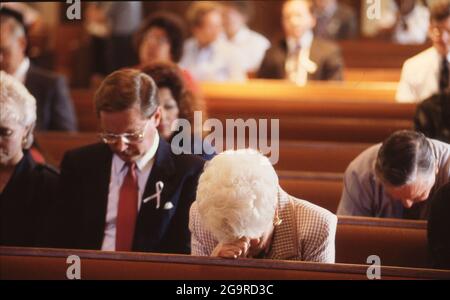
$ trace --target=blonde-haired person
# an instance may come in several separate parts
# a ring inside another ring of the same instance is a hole
[[[48,214],[50,210],[56,189],[58,177],[57,172],[48,166],[39,164],[34,161],[28,150],[33,142],[33,131],[36,120],[36,100],[21,83],[5,72],[0,71],[0,207],[0,244],[11,246],[44,246],[47,242],[45,223],[48,219]]]
[[[234,258],[243,257],[310,261],[328,263],[334,263],[335,257],[335,236],[337,221],[337,217],[328,211],[304,200],[297,199],[289,195],[279,187],[277,174],[267,158],[255,150],[247,149],[225,151],[207,163],[204,171],[199,180],[196,200],[191,207],[189,224],[192,236],[191,241],[192,255],[203,256],[216,256],[226,258]]]

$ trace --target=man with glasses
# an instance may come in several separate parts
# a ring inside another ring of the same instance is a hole
[[[161,119],[161,109],[158,103],[156,85],[151,77],[134,69],[124,69],[110,74],[102,83],[95,96],[95,109],[100,122],[102,143],[96,144],[70,151],[65,156],[61,166],[60,205],[56,212],[56,221],[54,235],[57,246],[68,248],[95,249],[110,251],[138,251],[168,253],[190,253],[190,235],[188,227],[188,219],[190,204],[194,201],[198,178],[203,168],[204,160],[194,155],[174,155],[169,144],[159,137],[157,127]]]
[[[450,0],[434,0],[430,6],[430,21],[429,36],[434,46],[407,60],[404,64],[401,77],[396,96],[397,101],[402,102],[420,102],[434,94],[447,92],[450,85],[449,81],[450,47]]]

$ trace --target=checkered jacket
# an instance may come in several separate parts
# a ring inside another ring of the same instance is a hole
[[[265,258],[269,259],[290,260],[296,260],[329,263],[334,263],[335,259],[335,237],[337,222],[337,217],[333,214],[325,209],[306,201],[295,198],[289,195],[279,188],[278,196],[279,200],[278,208],[279,210],[279,216],[282,220],[281,224],[275,228],[272,243],[271,250]],[[197,203],[194,202],[190,210],[189,226],[191,233],[191,254],[197,256],[209,256],[218,243],[212,234],[205,229],[201,221],[201,217],[198,212]]]

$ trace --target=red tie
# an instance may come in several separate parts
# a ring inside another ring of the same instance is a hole
[[[138,208],[138,187],[136,173],[136,164],[131,162],[128,166],[128,172],[124,180],[120,189],[118,211],[116,226],[116,251],[131,251],[132,247]]]

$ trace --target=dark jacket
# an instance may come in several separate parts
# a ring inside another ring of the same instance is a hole
[[[310,60],[317,64],[317,71],[312,74],[308,74],[308,80],[343,80],[343,61],[339,47],[335,44],[331,42],[316,38],[314,38],[310,50]],[[275,79],[282,79],[286,78],[285,68],[285,64],[287,57],[288,50],[286,41],[283,40],[277,44],[275,44],[267,51],[257,75],[258,78]]]
[[[155,183],[161,181],[165,184],[161,194],[161,206],[157,210],[154,201],[142,203],[138,214],[132,251],[168,253],[190,253],[190,233],[188,227],[189,208],[195,199],[198,179],[203,169],[204,161],[199,157],[192,155],[176,155],[172,153],[170,146],[166,141],[160,139],[153,166],[142,198],[148,197],[156,193]],[[56,230],[53,235],[58,247],[100,250],[104,237],[109,189],[111,168],[113,153],[106,144],[95,144],[67,152],[63,159],[61,166],[61,191],[60,202],[56,210]],[[173,209],[162,209],[169,200],[173,205]]]
[[[37,115],[36,129],[42,131],[52,130],[67,131],[77,131],[77,122],[74,108],[67,85],[63,77],[54,73],[48,71],[31,65],[26,75],[25,86],[36,99]]]
[[[20,162],[16,166],[13,174],[4,190],[0,195],[0,244],[6,246],[23,246],[38,247],[48,245],[48,221],[52,205],[54,204],[58,180],[58,174],[56,170],[46,165],[37,164],[33,159],[28,151],[25,151],[24,156]]]

